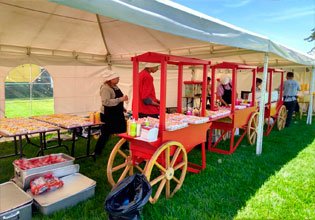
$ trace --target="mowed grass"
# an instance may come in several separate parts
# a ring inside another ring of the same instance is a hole
[[[262,155],[258,156],[255,153],[255,146],[249,146],[245,139],[232,155],[224,155],[207,152],[207,168],[198,174],[188,173],[180,190],[170,199],[166,200],[163,193],[155,205],[148,203],[144,208],[142,214],[143,219],[239,219],[314,219],[315,213],[315,134],[315,125],[305,125],[305,119],[294,121],[290,127],[281,131],[273,130],[269,136],[264,138]],[[48,216],[44,216],[37,211],[33,212],[33,219],[107,219],[108,217],[104,209],[104,200],[112,188],[107,181],[106,170],[107,162],[112,148],[119,139],[113,137],[107,144],[102,155],[94,162],[92,158],[88,158],[74,161],[79,164],[81,173],[97,181],[96,192],[94,197],[71,208],[65,209]],[[7,181],[14,175],[12,163],[17,157],[0,159],[0,183]],[[14,152],[13,142],[0,143],[0,155]],[[200,148],[198,147],[188,154],[189,161],[200,163]],[[25,145],[23,149],[28,158],[36,156],[38,148],[31,145]],[[76,150],[76,156],[86,153],[85,139],[78,139]],[[46,154],[54,152],[61,152],[68,153],[62,148],[46,151]],[[92,149],[94,147],[96,140],[92,140]],[[38,142],[38,137],[33,137],[33,141]],[[72,143],[65,142],[69,147]],[[227,142],[221,144],[227,145]]]
[[[5,101],[5,116],[9,118],[18,117],[27,117],[31,116],[49,114],[53,114],[54,112],[54,102],[53,98],[49,99],[34,99],[31,101],[28,99],[10,99]]]
[[[315,155],[315,147],[314,142],[311,146],[301,151],[298,156],[285,165],[281,170],[273,175],[269,179],[256,193],[254,197],[247,201],[246,205],[238,214],[236,219],[250,219],[248,218],[257,219],[263,218],[274,219],[315,219],[315,165],[314,161]]]

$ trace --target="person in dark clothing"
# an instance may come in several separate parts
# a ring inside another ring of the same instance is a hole
[[[119,81],[119,75],[113,71],[108,71],[105,76],[104,82],[100,88],[100,94],[102,103],[101,110],[101,121],[104,123],[101,128],[101,134],[96,144],[95,149],[95,154],[100,155],[103,149],[111,134],[114,134],[126,132],[126,121],[124,115],[124,109],[123,102],[128,101],[128,96],[123,94],[121,90],[119,89],[117,85]]]
[[[209,109],[210,109],[211,101],[211,77],[207,77],[207,95],[206,108]]]
[[[256,92],[260,92],[261,90],[261,88],[260,88],[262,84],[262,79],[260,78],[256,78]]]
[[[231,79],[227,76],[225,76],[220,82],[219,86],[217,88],[217,96],[219,100],[222,104],[224,106],[230,106],[228,105],[232,103],[232,86],[230,80]]]
[[[294,77],[294,73],[292,72],[287,72],[287,77],[286,75],[287,80],[284,83],[283,87],[283,91],[284,105],[286,106],[287,112],[287,116],[286,120],[285,127],[289,127],[291,122],[293,113],[296,107],[297,101],[297,93],[300,89],[298,82],[293,79]]]

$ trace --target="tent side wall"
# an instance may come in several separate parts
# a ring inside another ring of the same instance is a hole
[[[61,57],[27,56],[15,55],[10,56],[0,56],[0,115],[2,118],[5,114],[5,79],[10,70],[22,64],[30,63],[38,65],[45,68],[52,77],[53,81],[54,97],[54,107],[55,113],[67,113],[82,114],[91,111],[95,111],[99,110],[100,97],[98,91],[102,81],[102,75],[107,68],[107,65],[103,62],[87,62]]]

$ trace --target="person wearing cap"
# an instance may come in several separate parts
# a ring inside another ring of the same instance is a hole
[[[123,103],[128,100],[128,95],[123,95],[122,91],[118,88],[117,84],[119,83],[119,76],[115,71],[108,70],[104,75],[104,83],[100,86],[101,106],[101,121],[104,123],[101,128],[101,134],[96,144],[95,149],[95,154],[100,155],[103,149],[111,134],[121,133],[126,132],[126,123],[124,115],[124,108]]]
[[[160,103],[158,99],[156,97],[154,85],[154,80],[151,74],[156,72],[159,68],[159,64],[153,63],[147,63],[144,68],[139,74],[139,100],[140,98],[139,105],[139,116],[140,118],[149,116],[151,117],[158,118],[159,114],[159,109]]]
[[[226,76],[224,76],[220,81],[220,83],[217,88],[217,96],[220,102],[225,106],[229,106],[230,103],[231,105],[232,93],[232,86],[230,82],[230,77]]]
[[[297,102],[297,94],[300,89],[300,87],[299,83],[295,80],[294,79],[294,73],[292,72],[287,72],[286,79],[288,80],[284,81],[283,88],[283,92],[284,104],[287,110],[287,116],[286,120],[285,127],[289,127],[291,122],[293,113],[296,108]]]

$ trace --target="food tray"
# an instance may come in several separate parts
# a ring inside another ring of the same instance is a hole
[[[209,122],[209,117],[192,116],[191,116],[188,116],[186,120],[188,122],[186,123],[193,124],[201,124]]]
[[[25,190],[29,189],[30,187],[30,182],[34,179],[39,177],[44,176],[48,174],[52,174],[54,176],[59,178],[75,173],[79,172],[80,167],[79,164],[73,164],[75,165],[71,165],[60,167],[55,169],[47,170],[26,176],[23,180],[14,178],[13,181],[21,188]]]
[[[32,217],[32,209],[31,205],[33,200],[31,196],[30,196],[19,188],[17,185],[12,182],[7,182],[0,185],[0,220],[17,219],[30,220]]]
[[[71,165],[74,163],[74,158],[66,154],[62,153],[57,153],[59,154],[51,154],[51,156],[61,156],[65,161],[59,163],[51,164],[45,166],[37,167],[25,170],[23,170],[19,167],[13,162],[14,170],[15,177],[14,178],[17,182],[24,183],[27,176],[38,173],[55,169],[57,168],[66,166]],[[34,158],[27,159],[29,160],[31,160],[49,157],[49,155],[45,155],[47,156],[43,156]]]
[[[44,193],[36,196],[32,195],[30,191],[27,192],[33,197],[35,206],[40,210],[40,212],[46,215],[50,214],[54,212],[68,207],[73,206],[82,201],[86,200],[91,197],[94,196],[95,192],[96,182],[93,180],[79,173],[74,173],[76,174],[69,175],[60,179],[64,182],[64,186],[54,191]]]
[[[81,117],[76,115],[64,114],[51,114],[53,115],[34,116],[32,118],[37,120],[40,121],[55,125],[66,129],[70,129],[80,127],[90,126],[94,124],[93,122],[89,121],[89,119]]]

